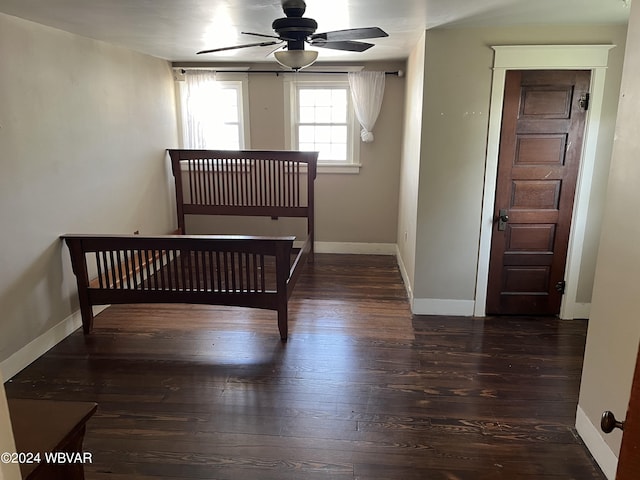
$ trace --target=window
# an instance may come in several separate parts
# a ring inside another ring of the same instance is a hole
[[[246,81],[240,80],[220,80],[214,72],[198,71],[188,71],[180,89],[183,142],[184,148],[203,149],[226,149],[235,150],[247,148],[247,128],[244,102],[246,85]]]
[[[357,171],[359,166],[357,160],[357,143],[353,139],[355,129],[354,125],[355,121],[351,101],[351,96],[347,80],[305,80],[295,79],[289,83],[290,113],[289,142],[291,149],[307,151],[319,151],[318,161],[322,171],[328,171],[327,167],[335,167],[340,171]]]
[[[348,158],[347,152],[348,138],[347,108],[348,104],[347,97],[347,88],[333,88],[319,87],[311,88],[299,87],[297,91],[297,132],[298,148],[302,150],[319,151],[319,161],[331,161],[346,162]]]

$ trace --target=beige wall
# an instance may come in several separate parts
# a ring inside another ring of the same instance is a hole
[[[0,177],[0,223],[3,227],[0,283],[0,361],[4,360],[77,310],[74,278],[70,269],[68,252],[58,237],[66,232],[167,232],[175,223],[168,181],[168,166],[163,149],[176,146],[176,120],[172,75],[168,62],[1,14],[0,16],[0,54],[3,72],[0,76],[0,136],[2,173]]]
[[[417,239],[414,293],[415,298],[474,301],[485,162],[487,146],[488,114],[491,90],[493,52],[490,45],[606,43],[619,45],[611,53],[605,89],[604,112],[598,140],[597,167],[598,175],[592,196],[593,213],[589,221],[580,292],[585,302],[590,299],[593,271],[590,264],[594,261],[601,217],[596,208],[601,203],[612,140],[612,132],[624,47],[626,26],[486,28],[470,29],[434,29],[426,32],[424,107],[422,123],[422,153],[418,199]]]
[[[579,406],[593,425],[593,432],[599,432],[599,419],[603,411],[612,410],[619,419],[624,419],[627,408],[640,336],[640,322],[637,303],[639,291],[640,265],[640,224],[637,220],[640,195],[638,184],[640,177],[640,138],[638,134],[640,97],[640,86],[637,80],[640,75],[640,53],[637,49],[628,48],[625,57],[615,139],[605,206],[602,233],[597,261],[592,305],[581,386]],[[629,25],[627,45],[636,45],[640,44],[640,5],[633,3]],[[618,455],[622,434],[617,430],[609,435],[600,434],[614,453]]]
[[[422,35],[412,52],[407,62],[405,107],[400,184],[397,237],[396,242],[398,247],[399,259],[403,273],[404,280],[411,294],[413,288],[415,273],[418,191],[421,159],[423,108],[424,97],[425,45],[426,35]]]
[[[384,98],[380,114],[374,129],[375,141],[370,144],[359,143],[361,167],[359,174],[341,174],[319,173],[316,182],[316,240],[322,242],[395,244],[396,240],[400,163],[404,104],[405,78],[387,74]],[[250,149],[286,149],[285,118],[285,89],[284,82],[288,75],[262,74],[250,74],[248,83],[250,110]],[[246,221],[236,222],[218,218],[214,220],[194,217],[187,224],[193,233],[242,233],[246,234],[267,233],[277,234],[290,233],[304,235],[304,226],[290,226],[301,222],[281,220],[257,219],[247,227]],[[363,64],[366,70],[393,71],[405,69],[405,62]],[[265,65],[253,65],[258,69],[265,70]]]
[[[399,185],[399,175],[401,159],[405,87],[405,78],[387,74],[385,85],[385,93],[381,111],[373,131],[376,138],[372,144],[360,143],[360,158],[362,165],[359,175],[320,174],[316,183],[317,189],[316,203],[317,227],[317,240],[327,242],[396,243]],[[405,70],[405,62],[389,64],[368,64],[364,69],[388,71]]]

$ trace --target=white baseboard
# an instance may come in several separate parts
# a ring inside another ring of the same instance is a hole
[[[475,304],[473,300],[438,299],[425,298],[414,298],[411,305],[413,313],[419,315],[439,315],[462,316],[473,316]]]
[[[586,319],[590,318],[591,303],[579,303],[575,302],[567,310],[564,316],[560,318],[573,319]]]
[[[0,371],[5,382],[14,376],[33,362],[76,330],[81,327],[82,323],[80,311],[78,310],[16,352],[0,363]],[[108,306],[94,307],[94,315],[96,315]]]
[[[591,422],[580,406],[578,406],[576,416],[576,429],[585,444],[593,457],[598,464],[608,480],[615,480],[618,459],[605,441],[597,428]]]
[[[413,294],[412,287],[406,267],[401,256],[400,251],[396,244],[396,256],[397,262],[401,275],[407,294],[410,304],[414,303],[413,302]]]
[[[335,242],[328,242],[316,241],[314,244],[314,249],[316,253],[358,254],[396,255],[396,244],[378,243]]]

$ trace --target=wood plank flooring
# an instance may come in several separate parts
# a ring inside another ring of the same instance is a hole
[[[96,318],[95,333],[88,337],[76,332],[5,384],[8,397],[97,401],[99,410],[86,426],[85,451],[92,452],[94,463],[85,466],[87,480],[213,479],[272,480],[358,479],[362,480],[605,479],[574,431],[574,426],[587,321],[561,321],[551,318],[508,318],[412,317],[394,257],[319,254],[300,279],[290,305],[290,339],[285,345],[279,341],[275,312],[225,307],[170,305],[111,306]]]

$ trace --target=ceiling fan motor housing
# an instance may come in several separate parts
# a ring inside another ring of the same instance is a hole
[[[290,50],[303,50],[305,39],[316,31],[318,27],[317,23],[314,19],[302,17],[287,17],[274,20],[271,27],[276,31],[279,37],[287,41],[289,51]]]

